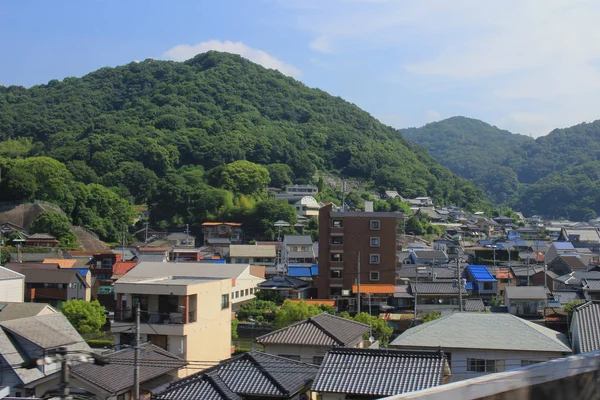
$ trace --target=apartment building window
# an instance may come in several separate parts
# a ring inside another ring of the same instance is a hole
[[[254,294],[254,288],[250,288],[249,291],[250,291],[250,295]]]
[[[249,289],[245,289],[245,296],[248,296],[249,294]]]
[[[330,258],[331,256],[330,260],[333,262],[342,262],[343,260],[343,254],[341,253],[331,253]]]
[[[492,373],[499,372],[503,371],[504,367],[504,360],[491,360],[481,359],[467,358],[467,371],[472,372],[483,372]]]
[[[373,247],[379,247],[380,245],[380,238],[378,237],[371,237],[370,240],[370,246]]]
[[[335,244],[338,245],[343,244],[343,236],[332,236],[331,239],[331,244]]]
[[[341,296],[342,294],[342,287],[330,287],[330,296]]]
[[[483,282],[483,290],[490,291],[488,290],[493,290],[493,283],[491,282]]]
[[[370,271],[370,280],[373,281],[379,281],[380,279],[380,272],[378,271]]]
[[[334,279],[341,279],[342,277],[342,271],[340,270],[331,270],[331,278]]]
[[[332,227],[334,227],[338,228],[343,227],[343,221],[341,220],[332,220]]]
[[[378,254],[370,254],[369,261],[370,264],[379,264],[380,262],[380,255]]]
[[[380,221],[378,220],[371,220],[370,223],[370,229],[373,230],[379,230],[380,228]]]
[[[222,309],[230,307],[229,306],[229,294],[223,294],[221,297],[221,307]]]

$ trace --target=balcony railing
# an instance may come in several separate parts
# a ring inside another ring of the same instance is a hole
[[[141,310],[140,315],[140,322],[149,324],[172,325],[183,324],[187,322],[184,319],[184,313],[180,312],[171,312],[167,313],[151,312]],[[134,310],[117,310],[114,314],[114,322],[125,322],[134,323]],[[196,322],[197,314],[195,310],[192,310],[187,312],[188,316],[187,324],[188,323]]]

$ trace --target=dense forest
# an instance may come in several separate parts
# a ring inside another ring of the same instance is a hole
[[[409,139],[425,147],[433,157],[459,175],[470,180],[487,192],[489,198],[499,204],[506,204],[529,215],[536,214],[553,218],[563,217],[578,220],[585,220],[595,217],[600,209],[600,121],[580,124],[566,129],[556,129],[549,134],[535,139],[501,130],[478,120],[461,117],[454,117],[443,121],[428,124],[421,128],[403,129],[402,133]]]
[[[153,224],[165,227],[182,226],[220,217],[253,219],[258,205],[266,200],[265,187],[313,181],[321,173],[342,175],[364,181],[366,187],[373,190],[394,189],[406,197],[430,195],[440,203],[449,203],[474,209],[489,209],[489,204],[483,200],[483,192],[438,163],[422,148],[406,140],[395,130],[382,124],[356,106],[237,56],[225,53],[207,52],[185,62],[148,60],[114,68],[104,68],[80,78],[68,78],[29,88],[0,86],[0,160],[4,173],[0,189],[0,200],[41,199],[57,202],[76,223],[100,231],[101,236],[114,240],[121,226],[130,216],[120,211],[119,199],[132,204],[149,204]],[[116,215],[109,224],[101,220],[112,213]],[[256,215],[260,220],[273,215]]]

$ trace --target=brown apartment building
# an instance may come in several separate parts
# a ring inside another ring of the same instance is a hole
[[[365,293],[367,286],[372,294],[380,287],[382,292],[389,291],[395,283],[395,276],[397,244],[397,237],[401,232],[403,214],[394,212],[342,212],[332,211],[332,204],[320,208],[319,217],[319,275],[316,281],[318,292],[318,297],[322,299],[337,298],[339,302],[351,308],[355,307],[355,296],[358,273],[358,265],[360,256],[360,273],[361,293]]]

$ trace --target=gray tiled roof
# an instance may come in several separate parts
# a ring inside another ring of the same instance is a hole
[[[485,306],[483,300],[481,299],[468,299],[464,300],[464,311],[481,311],[485,310]]]
[[[404,347],[430,349],[436,349],[440,347],[444,349],[459,348],[474,349],[540,351],[545,352],[570,353],[570,349],[566,335],[510,314],[486,313],[455,313],[409,329],[395,339],[390,345],[394,347]]]
[[[439,279],[452,279],[456,277],[456,270],[444,267],[437,267],[433,268],[427,268],[427,274],[424,274],[427,278],[431,272]],[[416,266],[412,265],[403,265],[396,273],[399,278],[416,278]],[[423,275],[419,273],[419,278],[423,278]]]
[[[210,391],[206,384],[206,379],[212,380],[210,392],[214,393],[215,383],[240,396],[269,397],[278,397],[289,396],[290,398],[310,383],[316,375],[318,370],[316,366],[256,351],[252,351],[223,362],[217,366],[187,377],[170,385],[167,390],[157,395],[156,399],[198,400],[208,398],[201,395]],[[220,397],[226,399],[230,397]]]
[[[90,363],[81,363],[76,365],[71,368],[71,373],[79,378],[87,381],[112,393],[117,392],[132,387],[134,383],[132,371],[132,365],[135,352],[133,348],[129,348],[113,353],[105,357],[109,365],[101,366]],[[148,343],[141,346],[139,367],[141,383],[154,379],[183,367],[187,364],[184,360],[154,345]]]
[[[583,280],[584,290],[593,291],[600,291],[600,280],[585,279]]]
[[[0,302],[0,322],[5,321],[22,318],[30,317],[38,315],[47,308],[49,313],[55,313],[59,312],[55,310],[48,304],[44,303],[40,303]]]
[[[228,387],[216,373],[207,373],[199,376],[192,384],[185,386],[180,386],[171,390],[163,391],[156,399],[167,400],[242,400],[242,397],[239,396]]]
[[[284,240],[284,244],[289,245],[312,245],[313,241],[310,235],[285,235]]]
[[[17,279],[21,278],[22,280],[25,276],[21,274],[4,267],[0,266],[0,280]]]
[[[419,351],[406,351],[375,349],[360,349],[339,348],[328,351],[324,359],[311,390],[317,392],[341,393],[348,395],[365,395],[373,398],[411,392],[441,385],[446,363],[445,355],[441,352]]]
[[[305,320],[256,338],[257,342],[263,344],[276,344],[326,346],[344,346],[360,338],[370,330],[370,326],[329,314],[325,312]]]
[[[16,342],[9,337],[4,330],[0,328],[0,355],[4,360],[0,361],[0,369],[8,368],[7,363],[23,384],[27,384],[28,383],[44,377],[44,375],[40,370],[35,368],[31,369],[20,367],[28,358],[24,352],[20,351]]]
[[[418,294],[453,294],[458,295],[458,288],[454,286],[452,282],[411,282],[410,285],[412,295],[416,292]],[[467,292],[463,287],[462,291],[465,295]]]
[[[522,299],[531,300],[546,299],[547,295],[546,288],[542,286],[524,286],[516,287],[510,286],[505,288],[505,297],[512,299]]]
[[[583,298],[578,291],[554,291],[553,294],[556,300],[557,299],[560,303],[562,307],[570,301],[575,300],[580,300]]]
[[[574,350],[582,353],[600,350],[600,303],[589,302],[574,309],[573,316],[573,322],[578,328],[573,332],[574,336],[573,339],[574,343],[577,343],[579,348]]]
[[[16,319],[0,322],[0,326],[6,330],[14,334],[22,337],[42,348],[49,349],[71,345],[80,344],[89,349],[83,338],[79,334],[62,313],[53,313],[53,314]]]

